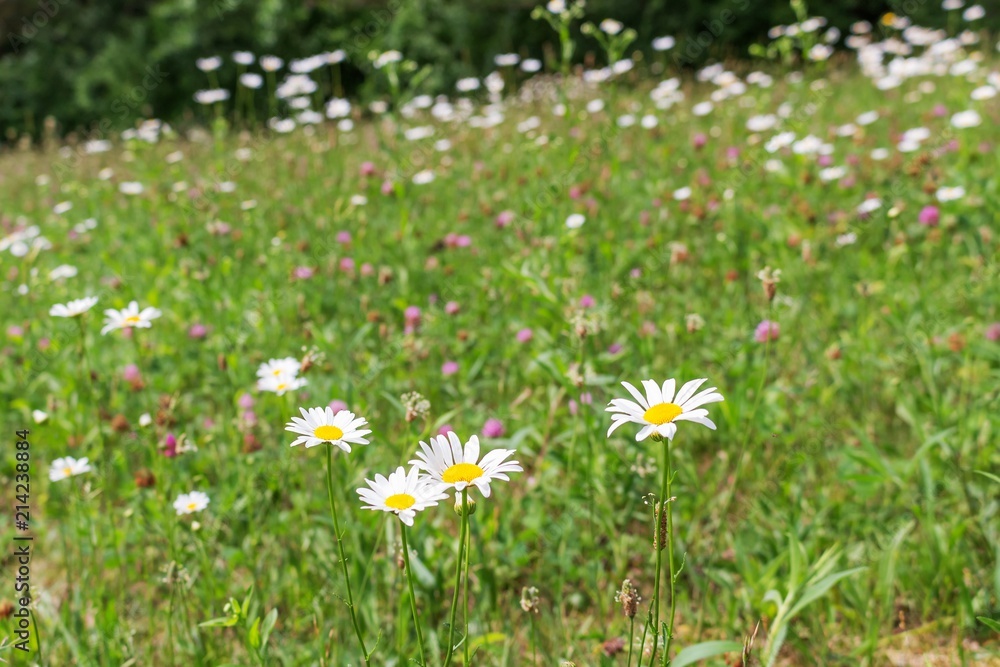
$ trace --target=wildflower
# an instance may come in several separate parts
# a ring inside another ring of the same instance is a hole
[[[581,227],[585,223],[586,219],[582,214],[575,213],[568,216],[565,222],[566,227],[570,229],[577,229]]]
[[[173,504],[173,506],[178,516],[190,514],[204,510],[208,505],[210,501],[209,496],[203,492],[199,491],[193,491],[186,494],[180,494]]]
[[[918,219],[921,224],[932,227],[937,226],[940,219],[940,213],[938,207],[931,205],[929,205],[922,208],[918,215]]]
[[[77,459],[68,456],[54,460],[48,472],[50,481],[59,481],[65,479],[91,471],[88,457]]]
[[[698,379],[687,382],[675,393],[676,380],[670,379],[659,385],[651,379],[643,381],[645,396],[628,382],[622,382],[622,386],[635,398],[637,402],[621,399],[612,399],[605,411],[612,413],[613,422],[608,432],[608,437],[623,424],[629,422],[644,425],[636,436],[636,441],[641,441],[652,435],[657,439],[665,437],[672,440],[677,430],[676,421],[692,421],[714,430],[717,426],[707,417],[708,411],[700,406],[725,400],[714,387],[695,393],[707,379]]]
[[[459,368],[459,364],[455,361],[450,360],[445,362],[442,366],[441,371],[443,376],[449,376],[454,374],[458,372]]]
[[[533,586],[522,588],[522,594],[520,602],[520,606],[525,613],[533,613],[538,614],[540,611],[540,603],[539,592],[537,588]]]
[[[966,193],[964,187],[960,186],[956,186],[952,187],[941,187],[936,192],[937,200],[943,203],[960,199],[964,197]]]
[[[533,336],[532,330],[528,328],[523,328],[517,332],[516,337],[517,341],[521,343],[526,343],[532,340]]]
[[[763,288],[767,297],[769,302],[773,300],[776,293],[777,285],[780,281],[781,273],[781,269],[776,269],[772,270],[769,266],[765,266],[757,275],[758,279],[762,282]]]
[[[985,337],[989,340],[995,342],[1000,340],[1000,322],[996,322],[989,325],[986,329],[985,333]]]
[[[41,424],[48,420],[48,413],[41,410],[36,409],[32,411],[32,417],[33,421],[37,424]]]
[[[195,323],[188,329],[188,337],[194,340],[199,340],[205,338],[208,333],[208,328],[204,325],[199,323]]]
[[[412,526],[416,512],[437,505],[439,501],[444,500],[448,497],[443,491],[444,487],[419,476],[419,468],[413,467],[407,472],[401,465],[387,478],[380,474],[376,475],[374,481],[366,479],[367,488],[358,488],[356,491],[364,504],[362,509],[367,509],[395,513],[404,524]]]
[[[301,388],[307,385],[307,379],[296,377],[289,377],[285,378],[277,377],[266,377],[258,380],[257,386],[259,391],[271,392],[280,396],[289,391],[293,391]]]
[[[364,428],[367,424],[366,418],[356,417],[353,412],[343,410],[335,414],[329,406],[308,409],[300,408],[302,417],[293,417],[284,430],[294,433],[298,436],[291,444],[292,447],[303,443],[307,449],[325,443],[338,447],[346,453],[352,452],[351,444],[366,445],[370,443],[364,436],[372,432]]]
[[[754,332],[754,340],[759,343],[778,340],[780,333],[780,328],[779,323],[766,319],[759,323]]]
[[[490,497],[491,491],[490,483],[496,480],[510,481],[506,473],[524,471],[517,461],[506,461],[516,450],[498,449],[488,452],[480,460],[480,448],[478,436],[472,435],[464,447],[456,433],[451,432],[446,436],[438,436],[430,438],[431,444],[420,442],[420,450],[416,454],[417,458],[409,462],[429,475],[431,479],[453,488],[458,492],[474,486],[486,497]]]
[[[295,378],[300,371],[301,365],[300,361],[296,358],[292,357],[277,359],[272,359],[264,363],[258,368],[257,375],[261,380],[272,378],[275,379],[288,379]]]
[[[99,300],[95,297],[86,297],[79,299],[73,300],[65,304],[57,304],[52,306],[49,312],[50,316],[58,317],[71,318],[81,316],[92,308]]]
[[[151,328],[152,320],[158,318],[162,315],[161,311],[152,307],[145,308],[140,311],[137,301],[132,301],[125,309],[119,310],[109,309],[105,311],[106,321],[101,331],[103,335],[118,329],[135,328]]]
[[[695,333],[704,327],[705,323],[704,319],[699,314],[693,313],[685,315],[685,322],[687,333]]]
[[[613,19],[603,19],[599,25],[601,31],[611,36],[619,34],[624,27],[622,23]]]
[[[400,396],[405,410],[405,418],[407,422],[411,422],[417,419],[426,417],[430,409],[430,402],[420,394],[416,392],[409,392]]]
[[[482,430],[482,435],[487,438],[498,438],[503,436],[505,432],[504,426],[500,420],[495,418],[489,418],[485,423]]]
[[[638,610],[638,604],[641,600],[637,590],[633,585],[629,579],[624,579],[621,589],[617,592],[616,599],[622,606],[625,617],[630,618],[634,618]]]

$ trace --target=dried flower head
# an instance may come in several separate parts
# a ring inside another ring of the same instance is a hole
[[[522,588],[522,594],[520,604],[523,611],[527,613],[534,613],[538,614],[540,610],[540,601],[537,588],[533,586]]]
[[[409,392],[400,396],[405,410],[405,418],[407,422],[411,422],[417,419],[426,417],[430,410],[430,402],[417,392]]]
[[[694,313],[690,313],[685,316],[685,322],[688,333],[694,333],[700,330],[704,327],[705,323],[704,319],[698,314]]]
[[[781,269],[772,269],[766,265],[757,275],[758,279],[762,282],[763,288],[769,302],[773,300],[776,294],[777,286],[781,278]]]
[[[629,579],[624,579],[621,589],[617,593],[616,599],[622,605],[624,616],[630,619],[634,618],[638,610],[638,604],[641,600],[637,590]]]

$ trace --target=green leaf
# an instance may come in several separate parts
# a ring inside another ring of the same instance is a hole
[[[199,624],[199,627],[231,627],[235,625],[237,621],[237,617],[219,617]]]
[[[260,627],[261,620],[258,616],[254,621],[250,629],[248,637],[250,645],[256,650],[260,648],[261,644]]]
[[[273,608],[264,619],[261,631],[261,646],[263,647],[267,645],[271,633],[278,617],[278,608]]]
[[[1000,477],[991,473],[983,471],[976,470],[975,473],[983,476],[994,481],[995,482],[1000,483]]]
[[[982,616],[977,617],[977,621],[978,620],[988,627],[997,632],[1000,633],[1000,622],[990,618]]]
[[[721,654],[743,650],[743,644],[735,641],[709,641],[689,646],[680,651],[670,663],[671,667],[683,667]]]
[[[867,569],[865,566],[855,568],[828,575],[806,588],[802,595],[792,608],[788,616],[789,620],[793,617],[806,606],[823,595],[840,580],[857,572]]]

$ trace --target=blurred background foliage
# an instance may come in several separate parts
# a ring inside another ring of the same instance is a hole
[[[92,136],[129,126],[138,118],[154,116],[177,123],[192,113],[194,91],[209,87],[205,75],[194,67],[195,58],[221,54],[226,62],[218,74],[221,86],[234,89],[237,72],[229,56],[234,49],[294,58],[342,48],[349,54],[343,73],[347,93],[364,97],[374,94],[366,77],[368,52],[395,48],[419,63],[433,65],[433,73],[423,85],[423,92],[451,92],[456,79],[490,72],[495,54],[512,52],[550,61],[556,37],[543,22],[531,20],[532,0],[101,0],[1,0],[0,5],[0,128],[9,140],[24,132],[37,135],[44,117],[58,118],[60,131],[82,130]],[[667,0],[589,0],[586,13],[590,19],[616,18],[639,32],[636,48],[647,53],[653,38],[670,34],[678,39],[671,66],[692,67],[714,58],[747,57],[747,46],[764,39],[770,26],[794,21],[794,14],[786,1],[707,0],[678,3]],[[901,0],[894,2],[864,2],[860,0],[827,0],[810,4],[809,11],[845,31],[854,20],[875,20],[888,10],[903,14],[924,25],[944,25],[939,0]],[[577,56],[580,61],[599,58],[596,41],[581,36]],[[986,0],[986,27],[994,28],[1000,20],[1000,0]],[[705,31],[712,35],[710,46],[684,49]]]

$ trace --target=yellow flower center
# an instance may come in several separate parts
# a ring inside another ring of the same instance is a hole
[[[682,414],[683,410],[679,405],[672,403],[660,403],[650,407],[643,415],[644,421],[658,426],[667,423],[672,422],[678,415]]]
[[[282,370],[279,368],[272,371],[273,376],[277,377],[281,375],[282,374]]]
[[[342,430],[339,427],[331,425],[323,425],[315,429],[314,433],[314,437],[327,442],[340,440],[344,434]]]
[[[197,503],[193,502],[192,502],[187,505],[187,509],[190,511],[195,511],[197,508]]]
[[[127,324],[136,324],[141,322],[142,321],[140,317],[136,315],[126,317],[125,322]]]
[[[279,391],[284,391],[289,386],[285,383],[278,383],[276,386],[276,390]]]
[[[389,508],[399,511],[408,509],[415,504],[416,500],[413,496],[404,493],[402,494],[395,494],[390,496],[385,499],[385,505]]]
[[[71,467],[65,467],[63,470],[65,476],[72,476],[73,472]]]
[[[476,464],[468,463],[459,463],[451,466],[443,472],[442,479],[445,483],[450,484],[460,482],[470,483],[484,474],[483,469]]]

